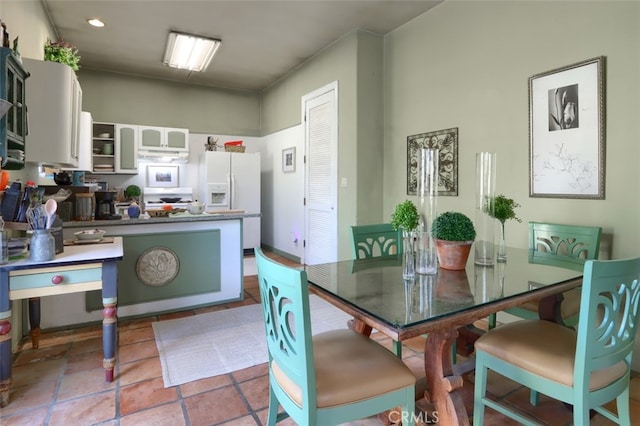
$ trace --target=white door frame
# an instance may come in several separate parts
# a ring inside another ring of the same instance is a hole
[[[338,200],[337,193],[338,169],[338,82],[335,81],[302,96],[302,121],[304,125],[304,143],[305,150],[304,173],[304,197],[305,201],[304,212],[304,237],[305,243],[302,260],[302,264],[308,264],[337,261],[338,257]],[[330,158],[329,172],[327,176],[329,189],[329,200],[321,205],[317,205],[310,201],[309,193],[310,183],[310,161],[309,154],[310,150],[309,123],[306,118],[310,110],[315,107],[329,102],[332,107],[329,113],[330,115],[331,125],[329,138],[330,142],[329,153]],[[314,244],[313,236],[310,232],[314,224],[312,220],[314,216],[308,213],[314,210],[326,214],[326,232],[322,234],[326,241],[319,245]],[[318,246],[322,246],[322,257],[318,256]]]

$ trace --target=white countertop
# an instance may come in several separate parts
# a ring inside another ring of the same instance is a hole
[[[10,262],[4,265],[0,265],[0,269],[23,269],[35,265],[43,266],[47,265],[56,266],[60,264],[75,263],[87,263],[93,261],[116,260],[122,259],[123,255],[123,242],[122,237],[113,237],[113,243],[92,244],[65,246],[63,252],[56,255],[53,260],[46,262],[33,262],[28,258]]]

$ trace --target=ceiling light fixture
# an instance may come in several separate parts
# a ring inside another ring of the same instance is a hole
[[[182,69],[186,69],[197,72],[204,71],[208,66],[222,41],[216,39],[171,31],[169,35],[164,55],[163,64],[173,67]]]
[[[87,22],[91,25],[95,27],[101,28],[105,26],[105,23],[99,19],[97,18],[92,18],[87,20]]]

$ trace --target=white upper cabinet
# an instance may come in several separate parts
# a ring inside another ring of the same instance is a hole
[[[80,133],[78,145],[78,166],[73,168],[67,168],[70,170],[86,171],[91,172],[93,169],[93,160],[92,156],[93,140],[92,138],[93,134],[93,121],[91,113],[82,111],[80,121]]]
[[[29,85],[26,95],[28,114],[29,132],[25,155],[27,162],[41,163],[73,168],[77,168],[79,164],[80,127],[82,103],[82,91],[74,71],[68,66],[60,63],[23,58],[23,65],[30,74]]]
[[[115,172],[122,174],[138,174],[138,157],[137,153],[138,149],[138,144],[139,130],[137,125],[121,124],[115,124]]]
[[[145,151],[159,151],[182,152],[189,152],[189,130],[181,128],[170,128],[146,126],[138,126],[139,132],[139,149]]]

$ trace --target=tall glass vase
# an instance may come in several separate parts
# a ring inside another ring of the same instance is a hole
[[[497,262],[506,262],[507,258],[506,250],[505,235],[505,224],[504,222],[500,222],[500,228],[499,226],[500,231],[499,238],[497,254]]]
[[[403,279],[415,279],[415,263],[414,240],[414,231],[409,231],[403,230]]]
[[[475,263],[479,265],[490,266],[495,264],[495,229],[494,208],[496,165],[496,154],[488,152],[481,152],[476,154],[476,187],[475,226],[476,230],[475,251]]]
[[[431,225],[436,216],[438,186],[439,166],[439,153],[437,149],[421,149],[419,155],[417,193],[420,200],[419,212],[420,220],[417,238],[416,271],[419,274],[436,274],[438,266],[434,239],[432,233]]]

